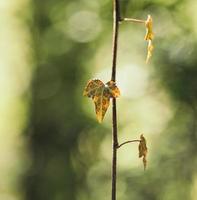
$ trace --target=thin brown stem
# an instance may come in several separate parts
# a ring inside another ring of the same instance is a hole
[[[129,143],[140,142],[142,140],[132,140],[124,142],[123,143],[117,146],[117,148],[119,148],[124,145]]]
[[[137,19],[131,18],[125,18],[121,19],[121,22],[125,21],[126,22],[140,23],[146,24],[145,23],[145,22],[146,21]]]
[[[117,117],[116,104],[116,100],[117,99],[113,98],[112,103],[112,200],[116,200],[116,189],[117,165],[117,150],[118,144],[117,125]],[[115,82],[116,80],[116,66],[117,56],[118,38],[119,27],[120,15],[119,4],[119,0],[113,0],[113,38],[112,57],[112,71],[111,80]]]
[[[112,200],[116,200],[116,187],[117,171],[117,150],[118,144],[117,127],[117,121],[116,104],[116,100],[117,99],[113,98],[112,111],[113,112],[112,115],[113,124],[112,133],[112,150],[113,148],[112,153]]]
[[[116,70],[117,54],[118,40],[119,26],[120,16],[119,5],[119,1],[117,0],[113,0],[113,39],[112,56],[112,69],[111,80],[114,81],[116,80]]]

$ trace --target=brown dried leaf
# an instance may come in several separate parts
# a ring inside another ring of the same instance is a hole
[[[140,141],[138,149],[139,149],[139,158],[143,157],[143,161],[144,169],[146,169],[147,163],[146,156],[147,158],[147,152],[148,150],[146,144],[146,140],[142,134],[140,137]]]
[[[94,97],[94,95],[95,95],[98,88],[103,87],[104,87],[104,86],[103,82],[97,79],[93,80],[89,80],[84,90],[83,95],[86,96],[90,97]]]
[[[97,79],[95,80],[90,80],[87,84],[83,93],[84,96],[87,96],[93,99],[95,106],[95,110],[97,118],[97,120],[101,123],[109,106],[110,102],[110,98],[115,98],[119,96],[120,94],[120,92],[114,81],[110,81],[105,84],[101,81]]]
[[[117,87],[115,82],[114,81],[110,81],[105,84],[109,87],[109,89],[110,93],[112,98],[116,98],[120,96],[120,91],[118,87]]]
[[[152,55],[152,52],[154,48],[152,44],[152,41],[154,37],[153,28],[153,21],[151,15],[148,15],[146,22],[145,20],[146,31],[145,40],[148,41],[147,55],[146,62],[147,64],[149,60]]]

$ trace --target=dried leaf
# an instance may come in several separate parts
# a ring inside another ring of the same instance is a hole
[[[116,98],[120,96],[120,91],[116,85],[116,83],[114,81],[110,81],[105,84],[109,87],[109,91],[110,93],[112,98]]]
[[[146,156],[147,158],[147,152],[148,150],[146,144],[146,140],[142,134],[140,137],[140,141],[138,149],[139,149],[139,158],[143,157],[143,161],[144,169],[146,169],[147,163]]]
[[[152,40],[150,40],[148,41],[147,54],[146,62],[147,64],[149,60],[152,55],[152,54],[154,47],[152,44]]]
[[[152,41],[154,37],[153,28],[153,21],[151,15],[148,15],[146,22],[145,20],[146,31],[145,40],[148,41],[147,55],[146,62],[147,64],[149,60],[152,55],[152,52],[154,48],[152,42]]]
[[[151,16],[152,15],[148,15],[146,22],[145,20],[146,32],[145,39],[146,41],[151,40],[153,40],[154,36],[153,29],[153,20]]]
[[[84,91],[83,95],[89,97],[93,99],[95,106],[95,110],[97,118],[100,123],[102,122],[106,112],[109,106],[110,102],[110,98],[117,98],[120,94],[120,92],[114,81],[110,81],[105,84],[101,81],[97,79],[93,80],[90,80],[87,84]]]

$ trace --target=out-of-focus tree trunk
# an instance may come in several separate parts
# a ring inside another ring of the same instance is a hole
[[[84,87],[81,81],[84,71],[83,60],[92,55],[86,44],[74,43],[70,44],[66,34],[55,28],[55,22],[52,21],[50,16],[55,6],[62,4],[61,9],[66,9],[66,4],[70,1],[64,1],[60,0],[54,1],[42,1],[33,1],[33,16],[32,35],[34,43],[35,61],[35,69],[32,80],[31,95],[30,116],[29,125],[27,129],[27,134],[29,138],[30,167],[26,174],[24,183],[25,189],[25,198],[29,200],[61,200],[70,199],[75,200],[77,195],[77,189],[81,189],[86,190],[85,176],[88,168],[88,158],[85,162],[78,151],[78,138],[83,131],[92,126],[92,121],[83,113],[81,105],[82,92],[77,92]],[[78,165],[81,171],[77,171],[74,164]]]

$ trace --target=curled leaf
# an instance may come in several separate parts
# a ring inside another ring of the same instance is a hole
[[[147,54],[146,62],[147,64],[149,60],[152,55],[152,50],[153,52],[154,47],[152,43],[153,37],[154,39],[153,26],[153,21],[151,15],[148,15],[147,20],[145,22],[146,30],[146,34],[144,39],[147,41],[148,41]]]
[[[147,54],[146,62],[147,64],[149,60],[152,55],[152,54],[154,47],[152,44],[152,40],[150,40],[148,41]]]
[[[110,102],[110,98],[117,98],[120,94],[120,92],[114,81],[110,81],[105,84],[101,81],[97,79],[93,80],[90,80],[87,84],[84,90],[83,95],[88,97],[92,98],[95,105],[95,110],[97,118],[97,120],[101,123],[109,106]]]
[[[154,35],[153,30],[153,20],[151,16],[152,15],[148,15],[146,22],[145,20],[146,31],[145,40],[148,41],[149,40],[153,40]]]
[[[146,156],[147,158],[147,152],[148,150],[146,144],[146,140],[142,134],[140,137],[140,142],[138,147],[139,151],[139,158],[143,157],[143,161],[144,169],[146,169],[147,163]]]

